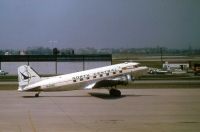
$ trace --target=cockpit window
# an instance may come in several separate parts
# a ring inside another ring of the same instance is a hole
[[[136,64],[138,65],[135,65],[135,69],[136,68],[140,67],[140,64]]]
[[[129,69],[133,69],[135,67],[133,66],[128,66],[125,68]]]

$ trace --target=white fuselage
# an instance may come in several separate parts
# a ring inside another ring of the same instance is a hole
[[[143,71],[147,69],[147,67],[140,67],[139,68],[138,63],[129,62],[131,63],[124,63],[98,68],[88,70],[74,73],[67,74],[56,76],[50,77],[37,82],[32,84],[27,85],[27,86],[22,89],[18,89],[18,91],[50,91],[71,90],[83,88],[84,89],[91,89],[93,88],[93,84],[98,81],[117,77],[123,75],[140,71]]]

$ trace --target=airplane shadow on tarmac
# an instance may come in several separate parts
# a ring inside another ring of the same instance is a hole
[[[105,93],[91,92],[87,94],[89,94],[90,95],[94,97],[95,97],[103,99],[119,99],[125,97],[126,97],[126,95],[122,95],[119,97],[110,96],[109,94]]]
[[[21,96],[24,98],[41,98],[54,97],[59,97],[57,98],[61,97],[59,98],[63,97],[67,97],[65,98],[70,97],[70,98],[73,97],[89,97],[91,96],[83,95],[76,95],[72,96],[74,95],[71,95],[67,96],[69,95],[63,96],[64,95],[59,96],[55,95],[57,96],[48,95],[50,96],[46,95],[40,95],[39,97],[35,97],[34,95],[32,96]]]
[[[103,99],[118,99],[126,97],[135,97],[148,96],[155,96],[153,95],[135,95],[137,94],[129,95],[122,95],[119,97],[110,96],[109,94],[105,93],[92,92],[88,94],[92,95],[91,96]]]
[[[105,99],[109,100],[109,99],[111,100],[116,99],[120,99],[126,97],[134,97],[149,96],[156,96],[154,95],[135,95],[137,94],[131,95],[122,95],[119,97],[110,96],[109,94],[105,93],[91,92],[86,95],[70,95],[62,96],[64,95],[59,96],[55,95],[57,96],[47,95],[41,95],[38,97],[33,96],[35,95],[31,96],[21,96],[24,98],[37,98],[52,97],[88,97],[86,98],[92,97],[96,97],[101,99]]]
[[[89,93],[86,95],[68,95],[64,96],[66,95],[62,96],[64,95],[59,96],[55,95],[57,96],[49,95],[41,95],[38,97],[33,96],[35,95],[31,96],[21,96],[24,98],[37,98],[52,97],[57,97],[55,98],[59,97],[57,98],[61,97],[60,98],[64,97],[69,98],[74,98],[81,97],[82,99],[82,97],[86,98],[97,97],[95,98],[108,99],[119,99],[127,96],[125,95],[123,95],[119,97],[115,97],[108,95],[110,94],[102,93]]]

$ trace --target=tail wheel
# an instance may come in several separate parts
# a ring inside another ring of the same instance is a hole
[[[110,92],[110,96],[116,97],[120,97],[121,95],[121,91],[116,89],[110,89],[109,94]]]

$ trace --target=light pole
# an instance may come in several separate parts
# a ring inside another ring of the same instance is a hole
[[[57,56],[59,52],[60,51],[56,48],[53,48],[53,54],[55,58],[55,70],[57,76]]]
[[[163,61],[163,53],[162,48],[160,48],[161,60],[161,64]]]

